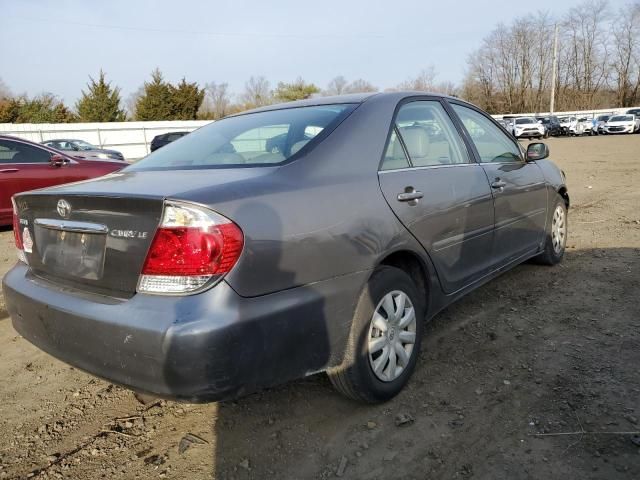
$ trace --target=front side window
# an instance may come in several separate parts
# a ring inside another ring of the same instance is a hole
[[[45,150],[28,144],[6,140],[0,140],[0,163],[47,163],[50,161],[51,157],[50,153]]]
[[[493,122],[483,115],[470,108],[455,104],[452,104],[453,108],[460,118],[468,132],[479,154],[481,163],[508,162],[522,162],[521,151],[518,145],[514,142],[498,127]]]
[[[463,143],[451,120],[439,101],[415,101],[404,104],[397,113],[394,130],[383,162],[382,169],[397,168],[399,167],[388,167],[390,162],[401,164],[403,154],[399,140],[403,143],[413,167],[451,165],[468,163],[468,157]]]
[[[245,114],[216,121],[191,133],[179,142],[170,144],[152,153],[127,170],[190,169],[226,167],[257,166],[277,165],[286,161],[305,148],[310,148],[321,140],[355,109],[356,104],[335,104],[329,105],[290,108]]]

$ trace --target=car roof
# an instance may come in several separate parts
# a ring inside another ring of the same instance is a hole
[[[302,107],[328,105],[346,103],[360,104],[375,98],[378,99],[394,97],[398,100],[409,97],[418,97],[423,96],[445,98],[461,101],[468,104],[469,103],[458,98],[449,96],[444,94],[424,91],[392,91],[388,92],[371,92],[320,97],[320,96],[307,99],[270,105],[237,113],[229,116],[230,117],[239,116],[252,113],[267,111]]]
[[[53,139],[49,139],[42,143],[53,142],[78,142],[83,141],[87,143],[90,143],[83,140],[77,139],[60,138],[57,138]]]

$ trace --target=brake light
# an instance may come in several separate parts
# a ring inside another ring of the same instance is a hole
[[[27,264],[26,257],[24,251],[24,247],[21,232],[21,228],[19,220],[17,206],[13,197],[11,198],[13,213],[13,230],[15,243],[17,250],[17,255],[19,260]]]
[[[162,221],[155,235],[147,255],[139,282],[138,291],[144,293],[171,294],[192,292],[219,279],[231,270],[239,258],[243,245],[243,234],[239,227],[229,219],[204,207],[172,201],[166,202]]]

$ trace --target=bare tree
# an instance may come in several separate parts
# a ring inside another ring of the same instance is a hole
[[[432,91],[434,91],[435,85],[435,79],[437,74],[434,66],[429,66],[421,71],[416,77],[408,79],[398,85],[398,90]]]
[[[230,112],[231,99],[228,88],[228,82],[221,83],[211,82],[205,85],[205,91],[206,93],[204,105],[204,111],[210,112],[213,119],[219,119],[229,114]]]
[[[355,80],[347,85],[344,90],[344,93],[354,93],[375,92],[379,89],[373,85],[369,82],[365,80],[360,78]]]
[[[241,97],[242,102],[249,108],[263,106],[272,103],[272,95],[270,89],[270,85],[267,79],[263,76],[256,76],[258,77],[251,76],[245,84],[245,89]]]
[[[638,27],[640,23],[640,1],[635,4],[621,8],[611,26],[611,36],[613,40],[613,48],[611,54],[612,59],[611,64],[614,74],[616,102],[619,107],[635,106],[640,100],[640,32]]]
[[[573,98],[563,100],[572,108],[586,108],[598,106],[595,100],[596,94],[606,85],[608,72],[607,51],[607,29],[605,24],[609,14],[606,0],[588,0],[577,7],[570,9],[561,25],[565,33],[564,43],[567,52],[564,57],[566,73],[568,84],[564,91],[571,94]]]
[[[322,92],[324,96],[340,95],[345,93],[348,83],[344,76],[340,75],[333,78],[328,84],[326,89]]]
[[[125,101],[125,108],[128,118],[131,119],[135,118],[136,110],[139,98],[144,94],[144,86],[140,86],[137,90],[129,95]]]
[[[11,91],[6,83],[0,78],[0,99],[7,99],[12,97],[12,95]]]

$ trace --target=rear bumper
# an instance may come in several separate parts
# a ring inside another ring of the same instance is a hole
[[[16,330],[33,344],[52,355],[83,370],[121,385],[163,397],[193,402],[212,401],[242,395],[261,388],[304,376],[340,362],[360,289],[370,273],[361,272],[260,297],[242,298],[225,282],[202,294],[183,297],[169,297],[138,294],[127,301],[74,292],[34,276],[24,264],[18,264],[3,279],[3,288],[7,306]]]

